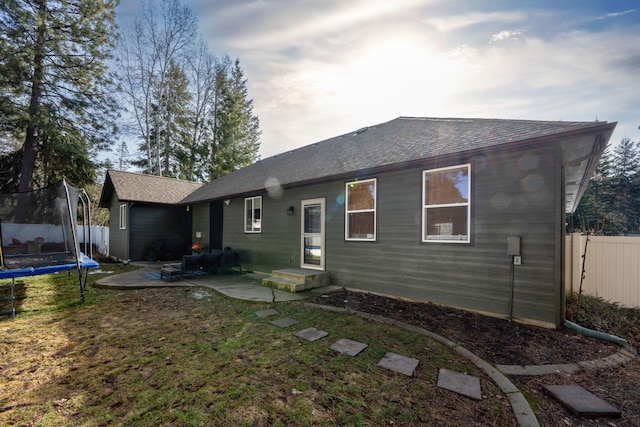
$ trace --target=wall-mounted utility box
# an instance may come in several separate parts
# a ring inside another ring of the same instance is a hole
[[[520,236],[508,236],[508,253],[507,255],[513,256],[517,256],[521,255],[520,252],[520,243],[521,239]]]

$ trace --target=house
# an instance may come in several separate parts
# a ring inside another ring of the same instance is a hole
[[[217,248],[228,245],[241,252],[243,269],[266,272],[290,267],[329,273],[332,284],[360,290],[437,303],[553,328],[564,320],[563,256],[566,214],[576,208],[617,123],[481,119],[401,117],[264,159],[198,188],[179,203],[192,208],[192,238],[200,237],[205,245]]]
[[[110,224],[109,243],[110,255],[119,259],[144,260],[149,256],[145,253],[155,241],[156,246],[163,246],[163,253],[171,252],[169,258],[177,259],[189,251],[191,230],[191,215],[186,206],[179,204],[184,198],[199,188],[203,184],[158,176],[133,173],[114,170],[107,170],[99,205],[110,210],[109,220]]]
[[[172,198],[182,213],[191,213],[191,239],[213,250],[228,246],[240,252],[243,269],[264,272],[294,269],[328,275],[332,284],[364,291],[436,303],[552,328],[564,321],[564,252],[565,214],[575,210],[617,123],[482,119],[401,117],[267,158],[194,189],[182,199]],[[117,187],[112,176],[106,183],[101,206],[112,206],[112,224],[117,224],[123,201],[139,203],[106,186]],[[159,205],[156,199],[146,205],[151,210]],[[168,209],[171,203],[167,199],[162,206]]]

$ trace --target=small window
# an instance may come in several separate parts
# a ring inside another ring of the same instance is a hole
[[[345,192],[346,196],[345,221],[345,239],[359,241],[376,241],[376,189],[377,183],[376,179],[370,179],[368,180],[347,182]]]
[[[423,171],[423,215],[422,242],[437,242],[470,243],[470,164],[459,166]]]
[[[245,198],[245,233],[261,233],[261,226],[262,196],[255,196],[257,197]]]
[[[122,203],[119,207],[119,229],[126,229],[126,219],[127,205]]]

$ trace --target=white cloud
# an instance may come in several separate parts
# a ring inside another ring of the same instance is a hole
[[[490,43],[494,43],[507,40],[510,39],[519,39],[523,32],[522,30],[504,30],[492,35],[490,39]]]
[[[263,132],[261,153],[264,157],[403,115],[582,120],[616,120],[632,123],[619,126],[620,132],[637,130],[640,107],[637,98],[637,77],[640,73],[640,55],[636,54],[640,39],[640,30],[628,27],[601,29],[599,34],[573,30],[594,19],[568,10],[531,9],[482,12],[476,4],[465,6],[469,13],[450,13],[451,3],[439,0],[367,1],[310,0],[303,2],[277,0],[243,3],[231,1],[207,15],[201,14],[201,26],[213,48],[240,58]],[[206,0],[191,0],[204,10]]]
[[[626,15],[631,13],[635,13],[638,12],[634,9],[629,9],[631,10],[626,10],[622,12],[607,13],[607,14],[598,17],[597,19],[602,19],[615,18]]]
[[[434,27],[439,31],[443,32],[447,32],[455,30],[459,30],[474,25],[488,23],[513,23],[522,21],[524,17],[523,13],[519,12],[493,12],[489,13],[472,13],[461,15],[433,18],[429,18],[424,20],[425,23]]]
[[[308,2],[291,2],[281,1],[271,2],[261,1],[249,3],[230,3],[229,7],[216,11],[206,19],[212,28],[226,38],[228,43],[238,49],[267,49],[298,44],[305,40],[321,38],[339,43],[344,31],[351,31],[374,20],[405,14],[429,2],[422,0],[373,1],[358,0],[345,2],[312,1]]]

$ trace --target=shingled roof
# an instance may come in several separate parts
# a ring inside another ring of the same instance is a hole
[[[593,144],[593,136],[601,132],[605,134],[604,146],[598,148],[599,156],[615,127],[616,123],[485,119],[400,117],[388,122],[368,127],[267,158],[206,184],[185,198],[181,203],[194,203],[241,195],[262,190],[272,185],[285,187],[345,176],[361,171],[373,171],[396,167],[414,161],[482,149],[498,145],[541,140],[548,138],[569,141],[575,136],[576,144],[582,138],[581,148],[573,155],[571,143],[563,148],[563,162],[577,161],[579,155],[588,157]],[[580,196],[583,182],[579,182],[566,209],[572,209]],[[595,162],[586,162],[577,174],[592,173],[597,163],[597,157]]]
[[[181,180],[153,175],[135,173],[113,170],[108,169],[100,200],[100,207],[108,207],[114,191],[120,201],[149,203],[173,205],[178,203],[190,194],[202,186],[201,183]]]

